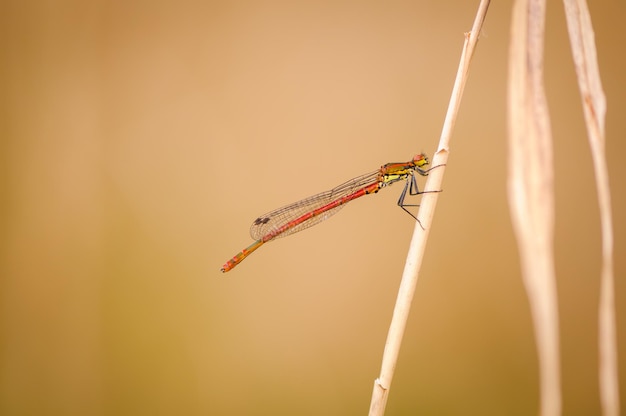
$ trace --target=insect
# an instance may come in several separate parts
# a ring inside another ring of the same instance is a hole
[[[255,219],[250,228],[250,235],[255,241],[249,246],[245,248],[222,266],[221,271],[226,272],[232,269],[262,245],[277,238],[290,235],[322,222],[340,210],[346,203],[366,195],[377,193],[380,189],[405,179],[406,183],[398,201],[399,206],[417,220],[417,218],[405,207],[416,206],[404,204],[407,192],[411,195],[417,195],[424,192],[419,192],[415,177],[416,172],[422,176],[426,176],[429,170],[422,169],[430,162],[425,154],[418,154],[411,161],[403,163],[387,163],[377,170],[354,178],[328,191],[320,193],[270,212]]]

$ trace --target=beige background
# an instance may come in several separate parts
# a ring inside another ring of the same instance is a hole
[[[1,90],[0,413],[32,415],[157,415],[366,414],[413,225],[395,205],[401,185],[355,202],[322,225],[265,246],[227,275],[218,272],[222,264],[250,242],[248,226],[259,214],[329,188],[387,162],[405,161],[421,150],[431,155],[436,148],[465,32],[471,27],[478,1],[319,2],[83,1],[3,1],[0,16]],[[450,160],[388,405],[388,414],[487,415],[533,415],[538,409],[537,359],[527,299],[522,285],[506,200],[506,84],[511,2],[493,1],[475,57],[452,143]],[[561,3],[550,2],[547,18],[545,77],[555,142],[556,188],[556,251],[561,326],[564,415],[594,415],[600,412],[597,388],[597,312],[601,239],[592,168]],[[624,1],[591,2],[603,83],[607,96],[607,153],[612,185],[616,235],[617,319],[621,329],[626,322],[625,191],[626,79]],[[621,392],[626,397],[626,333],[620,330]]]

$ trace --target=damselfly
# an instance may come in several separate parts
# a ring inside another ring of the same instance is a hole
[[[255,219],[250,229],[250,234],[255,242],[237,254],[223,265],[221,271],[226,272],[232,269],[263,244],[274,239],[290,235],[319,223],[334,214],[347,203],[362,196],[378,192],[380,189],[399,181],[407,180],[397,204],[414,218],[418,220],[406,207],[415,206],[404,203],[407,192],[411,195],[417,195],[421,193],[418,188],[415,177],[415,172],[423,176],[427,175],[429,171],[421,168],[429,163],[427,156],[423,154],[417,154],[411,161],[404,163],[387,163],[377,170],[354,178],[332,189],[272,211]]]

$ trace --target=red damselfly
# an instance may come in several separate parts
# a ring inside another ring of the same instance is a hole
[[[423,154],[418,154],[411,161],[403,163],[387,163],[377,170],[354,178],[332,189],[272,211],[255,219],[250,229],[250,234],[255,242],[237,254],[223,265],[221,271],[226,272],[232,269],[263,244],[277,238],[287,236],[317,224],[334,214],[347,203],[362,196],[378,192],[380,189],[399,181],[406,180],[406,183],[398,201],[398,205],[417,220],[415,216],[406,207],[415,206],[404,203],[407,192],[411,195],[417,195],[421,193],[418,189],[415,177],[415,172],[423,176],[427,175],[428,171],[421,168],[429,163],[427,156]]]

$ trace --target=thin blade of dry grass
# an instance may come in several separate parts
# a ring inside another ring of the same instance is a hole
[[[583,110],[591,149],[598,194],[602,235],[602,263],[599,311],[599,332],[598,336],[599,350],[599,380],[602,409],[605,416],[619,416],[619,394],[617,364],[617,346],[614,296],[613,255],[613,232],[609,180],[605,152],[605,130],[604,125],[606,109],[606,102],[601,83],[596,53],[594,33],[588,8],[585,0],[564,0],[565,12],[575,68],[582,99]]]
[[[369,412],[369,416],[379,416],[384,414],[386,403],[411,305],[435,208],[439,193],[424,193],[418,216],[421,223],[416,223],[412,240],[410,244],[406,262],[385,346],[379,378],[375,380]],[[437,168],[432,170],[425,185],[426,190],[440,190],[449,152],[449,142],[460,104],[463,91],[469,72],[469,66],[487,11],[490,0],[481,0],[472,30],[466,37],[456,78],[443,127],[438,149],[433,158],[432,165]]]
[[[513,226],[518,244],[523,279],[528,296],[534,325],[540,368],[541,415],[560,415],[561,405],[559,340],[558,313],[553,249],[554,227],[554,203],[552,141],[548,109],[543,84],[543,49],[545,10],[545,0],[516,0],[513,10],[509,62],[508,112],[509,161],[508,194]]]

